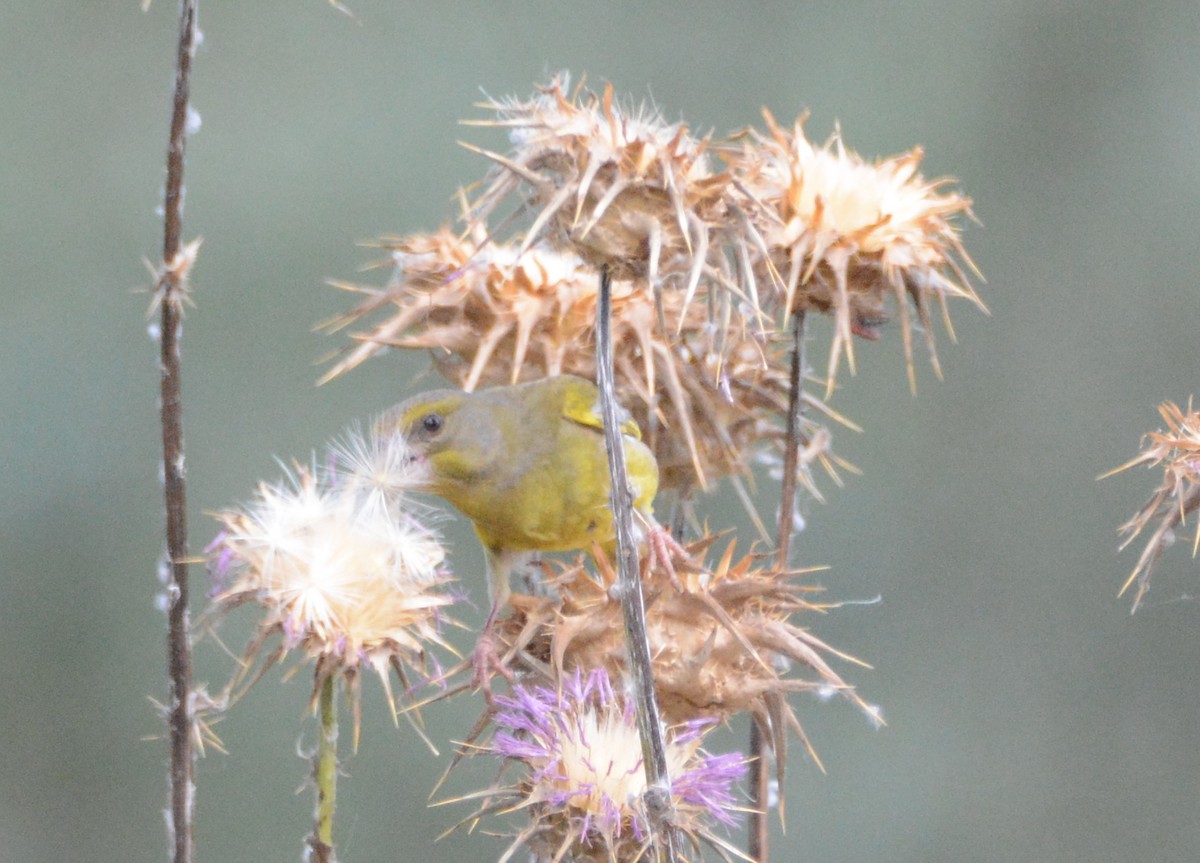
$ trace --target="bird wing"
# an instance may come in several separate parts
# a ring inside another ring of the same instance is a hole
[[[562,403],[562,417],[568,421],[603,432],[603,423],[600,406],[598,389],[582,379],[565,388]],[[625,434],[640,440],[641,436],[640,430],[635,420],[622,408],[618,405],[619,417],[621,421],[621,431]]]

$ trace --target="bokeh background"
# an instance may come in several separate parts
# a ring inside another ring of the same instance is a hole
[[[917,398],[906,387],[898,328],[860,351],[858,377],[844,377],[834,404],[867,428],[835,442],[864,472],[807,507],[801,560],[833,567],[819,577],[835,598],[870,600],[817,621],[817,633],[876,666],[847,672],[890,722],[877,732],[845,703],[800,706],[829,775],[793,753],[786,837],[775,822],[775,860],[1192,861],[1200,849],[1200,566],[1178,547],[1165,559],[1143,612],[1114,597],[1136,555],[1117,556],[1115,529],[1148,495],[1154,478],[1143,471],[1096,483],[1095,476],[1132,456],[1160,401],[1199,392],[1200,7],[1193,1],[733,3],[414,3],[350,0],[357,22],[317,0],[202,3],[193,97],[203,125],[188,145],[186,236],[204,236],[183,343],[191,545],[200,549],[215,533],[208,511],[248,498],[258,480],[277,477],[275,458],[303,457],[348,423],[434,382],[425,357],[389,355],[319,389],[317,359],[341,343],[311,329],[348,302],[323,280],[352,277],[373,255],[355,243],[388,232],[433,229],[454,215],[453,193],[485,170],[456,140],[499,141],[458,125],[480,93],[521,95],[562,67],[657,102],[667,116],[722,133],[758,120],[762,104],[784,120],[810,109],[809,134],[820,141],[840,121],[847,144],[870,157],[925,146],[924,175],[957,177],[983,224],[966,229],[966,245],[987,276],[988,318],[961,304],[956,347],[942,337],[943,384],[922,364]],[[165,744],[150,700],[165,693],[164,617],[155,605],[161,538],[156,350],[147,333],[144,265],[161,249],[160,202],[177,7],[159,0],[143,15],[136,0],[0,3],[0,860],[162,860]],[[201,861],[296,861],[310,820],[300,749],[313,743],[306,675],[272,674],[218,727],[230,754],[211,754],[198,766],[198,848]],[[377,686],[366,682],[362,749],[345,764],[337,842],[344,861],[496,859],[504,842],[480,833],[430,843],[466,809],[426,809],[426,795],[442,766],[407,727],[393,728]],[[468,530],[449,528],[459,575],[482,605],[481,558]],[[440,742],[465,735],[478,704],[464,700],[426,715]],[[199,647],[197,678],[222,683],[233,662],[211,638]],[[708,508],[715,519],[744,523],[736,504],[720,496]],[[221,634],[240,649],[249,621],[234,618]],[[490,775],[467,770],[449,790],[464,792]],[[815,357],[829,338],[825,321],[814,332]],[[718,745],[739,746],[746,730],[737,726]],[[205,575],[196,570],[197,612],[204,605]]]

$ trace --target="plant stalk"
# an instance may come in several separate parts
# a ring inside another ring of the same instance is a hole
[[[785,569],[789,559],[792,534],[803,407],[803,379],[805,363],[805,312],[799,311],[793,314],[793,341],[791,354],[789,400],[775,565],[781,570]],[[747,854],[758,863],[767,863],[769,856],[769,825],[767,809],[769,794],[770,773],[768,764],[770,751],[758,721],[752,721],[749,748],[750,764],[749,787],[751,797]],[[776,729],[781,734],[785,729]]]
[[[314,777],[316,789],[316,805],[313,835],[309,839],[313,863],[334,863],[336,859],[333,843],[333,822],[336,800],[338,726],[336,712],[335,675],[328,675],[322,684],[319,695],[319,708],[320,733],[314,765]]]
[[[167,560],[164,589],[167,598],[168,634],[168,718],[170,749],[169,784],[169,838],[173,863],[191,863],[194,857],[193,813],[194,793],[194,760],[192,727],[191,656],[188,609],[188,565],[180,355],[179,345],[187,281],[187,267],[182,264],[183,181],[191,67],[195,42],[195,26],[198,0],[181,0],[176,72],[167,155],[167,178],[165,186],[163,264],[155,289],[160,315],[160,389]]]
[[[658,842],[657,849],[659,863],[676,863],[679,840],[670,822],[672,805],[671,782],[668,770],[665,738],[655,689],[645,621],[645,606],[640,577],[640,562],[633,530],[633,501],[628,479],[615,388],[611,331],[611,274],[605,265],[601,270],[596,313],[597,375],[611,484],[611,502],[616,531],[619,586],[623,610],[626,641],[647,782],[645,801]]]
[[[793,530],[799,451],[802,442],[803,394],[804,368],[806,362],[805,341],[805,311],[799,311],[793,314],[793,341],[791,353],[789,399],[776,555],[776,565],[781,569],[786,568],[790,555],[790,546]]]

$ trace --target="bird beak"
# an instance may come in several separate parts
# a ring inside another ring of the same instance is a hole
[[[419,488],[427,487],[432,479],[432,474],[427,453],[419,449],[409,448],[404,459],[404,465],[410,472],[415,486]]]

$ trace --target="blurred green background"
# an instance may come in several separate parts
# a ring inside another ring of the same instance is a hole
[[[924,175],[957,177],[985,227],[968,226],[965,244],[988,277],[989,319],[960,303],[957,347],[941,337],[944,384],[919,364],[920,396],[907,391],[897,327],[861,351],[858,377],[844,377],[834,405],[867,427],[866,435],[838,434],[837,447],[865,472],[807,507],[799,557],[833,567],[820,578],[835,598],[883,599],[817,620],[817,634],[876,665],[846,672],[890,722],[878,732],[846,704],[801,703],[801,715],[830,772],[824,777],[796,751],[787,781],[788,833],[775,836],[775,860],[1192,861],[1200,854],[1200,567],[1179,547],[1166,557],[1143,612],[1114,597],[1136,555],[1117,556],[1115,528],[1142,503],[1154,480],[1143,471],[1096,483],[1095,476],[1132,456],[1160,401],[1199,392],[1200,6],[1187,2],[604,3],[414,3],[350,0],[357,23],[318,0],[261,0],[202,4],[193,97],[204,124],[188,145],[186,236],[204,236],[183,343],[191,547],[199,550],[215,533],[209,511],[247,498],[257,481],[278,476],[274,457],[304,456],[345,426],[432,382],[424,357],[388,355],[319,390],[317,358],[342,343],[310,328],[347,304],[323,279],[352,277],[373,255],[354,244],[382,233],[433,229],[454,214],[454,190],[482,175],[484,164],[454,140],[499,141],[458,126],[480,94],[525,94],[560,67],[657,102],[667,116],[722,133],[758,120],[762,104],[783,120],[810,108],[809,135],[821,141],[839,120],[848,145],[871,157],[925,145]],[[144,15],[135,0],[0,4],[0,488],[0,859],[28,862],[162,860],[165,745],[149,697],[164,696],[165,648],[155,569],[162,546],[156,351],[147,334],[144,257],[155,259],[177,7],[160,0]],[[198,848],[200,861],[296,861],[311,815],[298,748],[313,743],[304,673],[285,681],[270,674],[218,728],[231,754],[207,756],[198,768]],[[376,684],[366,682],[362,749],[346,762],[337,835],[343,861],[495,860],[503,841],[479,833],[430,844],[465,808],[425,809],[426,795],[441,767],[407,727],[393,728]],[[480,553],[461,523],[452,528],[456,567],[481,605]],[[478,704],[464,700],[426,716],[440,741],[465,735]],[[197,678],[221,683],[233,663],[211,639],[199,647]],[[239,649],[249,621],[240,616],[221,631]],[[477,767],[452,783],[460,793],[489,780]],[[708,511],[742,518],[724,497]],[[196,570],[197,612],[208,585]],[[717,746],[743,741],[741,725]]]

